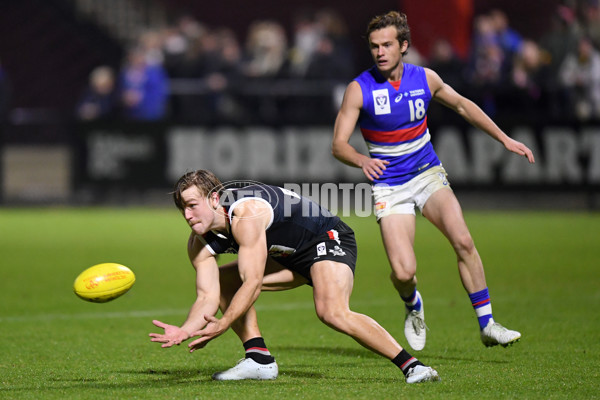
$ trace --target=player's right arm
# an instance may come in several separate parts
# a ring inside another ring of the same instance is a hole
[[[361,168],[366,177],[370,180],[378,179],[386,168],[385,166],[389,162],[371,158],[358,152],[349,142],[350,138],[356,127],[362,106],[363,100],[361,87],[358,82],[352,81],[348,86],[344,95],[343,101],[335,122],[333,139],[332,144],[332,153],[335,158],[344,163],[354,167]]]
[[[191,308],[185,321],[181,327],[171,325],[155,320],[153,322],[156,326],[164,329],[166,333],[162,334],[150,333],[151,341],[156,342],[163,343],[162,347],[170,347],[174,345],[178,345],[192,336],[192,332],[202,329],[207,323],[204,315],[214,315],[218,312],[220,294],[219,273],[218,265],[214,255],[208,249],[203,241],[202,241],[192,232],[188,244],[188,255],[192,264],[196,271],[196,299]]]

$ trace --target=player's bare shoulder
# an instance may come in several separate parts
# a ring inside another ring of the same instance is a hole
[[[433,70],[429,68],[424,67],[425,74],[430,91],[433,97],[440,90],[442,89],[445,84],[441,77]]]

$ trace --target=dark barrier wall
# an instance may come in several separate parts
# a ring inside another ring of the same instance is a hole
[[[168,187],[184,172],[199,168],[212,169],[222,180],[249,179],[278,184],[289,182],[344,182],[357,183],[366,181],[360,170],[343,165],[332,157],[330,151],[331,127],[286,127],[278,129],[263,127],[220,127],[213,129],[195,126],[150,125],[96,125],[79,125],[76,148],[75,187],[111,187],[120,185],[139,188],[153,188]],[[432,141],[455,187],[475,187],[481,190],[496,190],[500,188],[532,189],[600,190],[600,126],[540,126],[536,128],[515,126],[507,132],[510,136],[527,144],[535,153],[536,163],[532,166],[523,158],[506,151],[503,146],[483,133],[471,128],[444,126],[432,130]],[[366,149],[359,133],[353,134],[352,143],[362,152]]]

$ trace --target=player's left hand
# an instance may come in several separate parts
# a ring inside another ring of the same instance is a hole
[[[526,157],[530,163],[536,163],[532,152],[527,146],[522,143],[511,138],[505,143],[506,149],[519,155]]]
[[[191,342],[188,346],[190,348],[190,352],[203,348],[207,345],[209,341],[219,336],[225,332],[229,327],[221,320],[209,315],[205,315],[204,317],[208,324],[201,330],[192,333],[192,336],[200,336],[199,338]]]

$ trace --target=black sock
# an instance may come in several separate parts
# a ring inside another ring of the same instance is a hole
[[[267,348],[263,338],[261,337],[257,337],[246,341],[243,345],[245,349],[246,353],[245,358],[251,358],[256,362],[260,364],[269,364],[274,362],[275,358],[272,356]]]
[[[418,359],[410,355],[407,351],[403,349],[395,358],[391,360],[394,364],[400,368],[404,374],[406,376],[410,368],[414,367],[418,365],[423,365]]]

